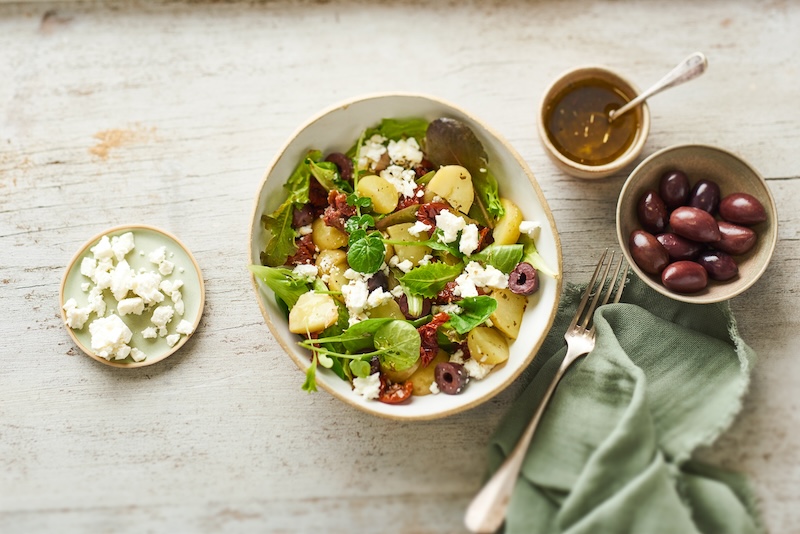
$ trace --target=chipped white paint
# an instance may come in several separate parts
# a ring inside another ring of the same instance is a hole
[[[733,303],[743,335],[761,356],[741,418],[705,458],[749,473],[761,498],[767,524],[772,532],[800,531],[800,416],[796,391],[800,374],[797,278],[800,273],[800,182],[796,148],[800,142],[800,108],[797,104],[800,5],[793,2],[589,2],[352,3],[268,2],[258,5],[139,2],[1,5],[0,10],[0,319],[0,532],[200,531],[458,532],[464,508],[482,480],[487,439],[517,394],[518,385],[481,408],[439,422],[402,424],[376,419],[346,407],[322,392],[311,397],[298,390],[303,377],[277,347],[261,318],[246,273],[248,225],[253,198],[269,160],[295,128],[319,108],[362,93],[392,90],[426,92],[451,100],[486,120],[514,144],[538,176],[561,230],[567,282],[585,279],[599,245],[614,244],[614,202],[624,176],[591,183],[565,177],[550,164],[536,138],[535,111],[541,91],[563,70],[584,63],[607,63],[646,87],[688,53],[701,49],[709,57],[709,70],[701,79],[651,99],[653,127],[644,155],[671,144],[690,142],[715,144],[739,153],[769,178],[780,212],[780,241],[771,267],[759,283]],[[148,223],[175,233],[192,249],[208,280],[204,321],[186,348],[157,366],[126,371],[104,367],[77,352],[60,322],[56,295],[65,264],[84,239],[121,223]]]

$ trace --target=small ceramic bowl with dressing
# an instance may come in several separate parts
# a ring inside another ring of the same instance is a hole
[[[609,112],[617,109],[637,96],[640,92],[638,88],[622,76],[604,67],[588,66],[568,71],[555,80],[545,92],[541,102],[538,126],[540,137],[550,157],[561,170],[573,176],[589,179],[602,178],[619,172],[632,163],[642,153],[650,128],[650,111],[645,102],[609,123],[608,116]]]

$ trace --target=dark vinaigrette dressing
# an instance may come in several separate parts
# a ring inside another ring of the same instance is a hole
[[[568,85],[564,90],[560,92],[546,108],[546,125],[549,138],[558,151],[571,160],[584,165],[602,165],[612,162],[624,154],[634,141],[639,126],[636,119],[637,115],[635,111],[629,112],[609,123],[608,113],[623,106],[628,100],[619,89],[607,82],[597,79],[592,79]]]

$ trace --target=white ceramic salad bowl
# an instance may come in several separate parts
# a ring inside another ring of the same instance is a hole
[[[490,169],[498,179],[500,195],[513,200],[520,207],[525,220],[538,221],[542,227],[536,239],[536,247],[546,263],[560,274],[562,265],[560,241],[552,214],[531,170],[511,146],[482,122],[463,110],[439,99],[417,94],[379,94],[362,97],[339,104],[321,112],[301,127],[280,150],[267,171],[256,198],[251,224],[250,247],[250,263],[260,265],[260,256],[269,239],[262,222],[262,215],[271,213],[286,199],[286,190],[282,187],[297,164],[310,149],[318,149],[324,154],[332,152],[345,152],[367,128],[377,125],[384,118],[422,118],[430,121],[443,117],[460,120],[471,128],[486,149]],[[318,368],[316,374],[317,384],[334,396],[355,407],[371,414],[398,420],[429,420],[454,414],[476,406],[492,398],[509,386],[531,362],[550,328],[556,312],[561,290],[561,277],[541,275],[539,291],[530,296],[519,337],[509,345],[510,358],[481,380],[474,380],[458,395],[436,394],[414,397],[402,404],[385,404],[376,400],[368,400],[354,392],[349,382],[341,379],[328,369]],[[310,353],[296,344],[301,338],[290,332],[285,314],[277,305],[272,291],[259,279],[253,276],[252,280],[261,311],[271,332],[299,368],[305,372],[310,364]],[[302,373],[297,373],[298,392],[303,381]]]

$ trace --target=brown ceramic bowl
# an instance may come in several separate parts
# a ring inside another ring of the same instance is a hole
[[[549,134],[546,121],[549,108],[559,94],[572,84],[576,84],[596,79],[610,84],[622,92],[628,101],[636,97],[640,91],[635,85],[622,76],[607,68],[598,66],[586,66],[567,71],[557,78],[544,93],[539,108],[538,133],[547,153],[559,169],[570,175],[586,179],[603,178],[618,173],[633,163],[642,152],[650,130],[650,113],[646,102],[627,112],[635,118],[638,127],[632,142],[625,152],[613,161],[599,165],[591,165],[579,163],[569,158],[561,152],[553,142]]]
[[[617,236],[623,253],[637,275],[655,290],[676,300],[698,304],[719,302],[733,298],[752,286],[766,270],[777,241],[778,229],[778,219],[774,199],[765,181],[755,169],[734,154],[719,148],[703,145],[681,145],[662,149],[641,162],[629,176],[620,193],[616,213]],[[628,244],[630,233],[641,228],[637,214],[637,205],[641,196],[649,189],[658,190],[661,176],[669,170],[681,170],[687,175],[692,186],[699,180],[713,180],[719,185],[722,199],[729,194],[740,192],[748,193],[759,200],[767,212],[767,220],[751,227],[757,234],[756,245],[745,254],[734,256],[739,270],[738,275],[729,281],[715,281],[709,278],[707,288],[695,293],[679,293],[669,290],[663,285],[659,276],[647,274],[637,266],[631,255]]]

